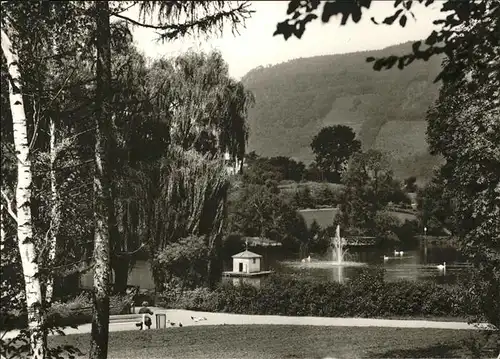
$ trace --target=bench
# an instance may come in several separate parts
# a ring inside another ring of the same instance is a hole
[[[144,326],[145,318],[146,314],[124,314],[120,315],[113,315],[109,317],[110,324],[111,323],[128,323],[132,322],[137,323],[142,323]]]

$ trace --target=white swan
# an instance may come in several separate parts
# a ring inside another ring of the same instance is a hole
[[[394,256],[395,256],[399,255],[399,251],[395,250],[394,251]]]
[[[445,262],[441,265],[442,264],[438,265],[437,264],[437,269],[440,270],[446,270],[446,262]]]
[[[402,256],[404,255],[404,251],[399,251],[399,255]]]
[[[301,262],[304,263],[307,261],[304,259],[302,259]]]
[[[383,258],[385,262],[387,259],[388,261],[389,257],[384,255]]]
[[[311,262],[311,259],[310,254],[307,258],[307,262]]]

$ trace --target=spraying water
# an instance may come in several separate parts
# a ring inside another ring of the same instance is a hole
[[[337,263],[337,265],[341,265],[344,261],[344,257],[348,250],[344,248],[347,243],[345,239],[340,236],[340,227],[338,224],[336,228],[336,233],[334,238],[332,238],[332,249],[333,247],[332,256],[332,261]]]

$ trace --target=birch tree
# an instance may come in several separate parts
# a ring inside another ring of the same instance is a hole
[[[51,224],[49,228],[49,246],[48,263],[52,263],[55,261],[57,245],[57,236],[60,218],[59,209],[59,200],[56,182],[56,172],[55,167],[57,155],[56,148],[56,131],[55,120],[51,117],[49,126],[50,136],[50,147],[49,151],[50,161],[50,190],[51,196],[50,200],[51,206]],[[45,300],[49,302],[52,301],[54,280],[53,275],[50,275],[47,280],[45,291]]]
[[[97,81],[96,92],[96,107],[95,124],[96,128],[94,157],[95,161],[94,192],[94,282],[93,303],[94,309],[92,322],[91,343],[89,358],[106,358],[108,349],[109,315],[110,247],[109,236],[110,226],[115,216],[112,202],[109,163],[110,157],[111,125],[109,109],[109,102],[111,79],[111,63],[109,5],[107,1],[96,1],[95,5],[96,17],[96,45],[97,53],[96,76]]]
[[[1,45],[3,54],[6,60],[9,74],[9,96],[14,136],[14,144],[17,157],[17,182],[15,194],[16,213],[12,209],[12,201],[6,192],[2,190],[2,195],[10,209],[9,213],[17,223],[17,238],[25,282],[26,300],[28,311],[28,327],[30,331],[30,341],[33,358],[45,358],[47,348],[46,337],[44,333],[42,306],[43,302],[41,282],[38,276],[39,268],[36,258],[35,246],[33,240],[32,218],[30,205],[32,180],[31,162],[29,150],[27,117],[25,112],[18,53],[11,40],[16,37],[12,27],[3,27],[1,31]],[[11,33],[7,34],[9,29]]]

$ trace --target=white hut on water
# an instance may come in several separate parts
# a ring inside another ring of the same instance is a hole
[[[271,273],[271,271],[263,271],[261,267],[262,263],[262,255],[257,254],[247,250],[232,256],[233,262],[233,270],[224,272],[223,273],[224,276],[235,277],[244,277],[259,276],[266,275]]]

